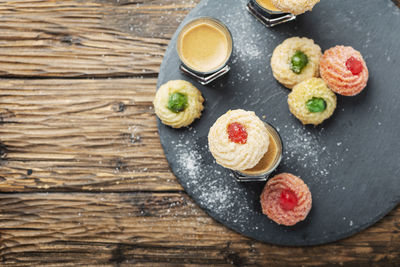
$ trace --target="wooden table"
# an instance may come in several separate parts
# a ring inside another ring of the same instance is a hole
[[[286,248],[256,242],[233,232],[211,219],[189,198],[170,171],[160,144],[152,104],[159,67],[170,38],[181,21],[199,0],[149,0],[145,1],[121,0],[67,0],[61,1],[39,0],[17,0],[0,2],[0,249],[1,265],[31,266],[48,264],[53,266],[92,265],[118,265],[178,266],[182,265],[287,266],[327,264],[393,266],[400,263],[400,208],[396,209],[374,226],[350,238],[328,245],[306,248]]]

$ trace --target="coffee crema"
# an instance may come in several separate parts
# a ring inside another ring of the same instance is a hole
[[[257,3],[262,7],[268,10],[273,11],[281,11],[273,5],[271,1],[272,0],[256,0]]]
[[[178,46],[177,48],[180,59],[185,65],[195,71],[205,73],[215,71],[224,66],[231,55],[232,49],[232,40],[229,32],[225,27],[215,20],[207,18],[200,18],[186,25],[178,37]]]

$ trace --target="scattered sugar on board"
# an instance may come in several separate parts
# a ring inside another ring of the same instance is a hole
[[[174,152],[177,156],[177,173],[179,177],[185,177],[182,182],[184,186],[196,196],[199,204],[214,213],[224,214],[224,217],[229,221],[234,221],[242,230],[249,226],[247,222],[249,210],[248,203],[242,200],[247,198],[248,192],[243,190],[240,184],[235,181],[231,172],[219,166],[214,162],[211,164],[204,162],[207,153],[210,153],[207,145],[201,147],[193,141],[196,138],[196,131],[190,128],[190,134],[186,135],[181,135],[178,140],[174,140]],[[193,140],[189,143],[186,138]],[[257,196],[253,198],[257,201]]]
[[[186,140],[183,144],[181,141],[176,144],[177,149],[178,148],[182,148],[178,154],[178,158],[177,162],[179,166],[183,166],[182,171],[186,173],[186,174],[190,179],[193,183],[196,183],[196,178],[200,177],[201,171],[200,162],[202,158],[201,154],[197,151],[191,148],[191,147],[187,141]]]
[[[308,169],[311,174],[313,179],[317,182],[329,183],[329,179],[324,179],[330,174],[330,168],[336,166],[340,158],[335,154],[331,153],[327,147],[322,145],[318,137],[322,132],[323,128],[316,134],[312,133],[303,126],[291,126],[285,125],[283,129],[278,129],[278,131],[284,131],[288,134],[283,134],[283,140],[285,145],[284,154],[284,161],[293,162],[303,169]],[[340,146],[342,142],[336,144]]]

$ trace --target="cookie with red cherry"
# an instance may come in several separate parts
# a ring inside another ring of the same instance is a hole
[[[278,224],[288,226],[292,226],[305,219],[311,210],[312,204],[312,198],[311,193],[307,185],[298,177],[289,173],[281,173],[270,179],[265,186],[261,195],[260,200],[263,214],[267,215],[272,220]]]
[[[320,61],[320,74],[322,78],[327,84],[332,91],[341,95],[348,96],[353,96],[358,94],[366,87],[369,77],[369,72],[365,61],[360,52],[349,46],[336,46],[325,51]]]

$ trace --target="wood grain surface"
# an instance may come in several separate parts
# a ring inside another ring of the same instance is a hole
[[[400,266],[400,208],[396,209],[374,226],[350,238],[328,245],[306,248],[279,247],[253,241],[233,232],[211,219],[187,196],[169,169],[160,144],[151,103],[155,92],[157,72],[170,38],[183,18],[200,0],[95,1],[65,0],[61,1],[39,0],[0,1],[0,238],[0,266],[126,266],[134,264],[140,266],[292,266],[340,265],[351,266]]]
[[[182,189],[170,171],[160,144],[151,102],[155,92],[156,79],[125,78],[127,79],[103,79],[97,80],[79,79],[3,80],[0,84],[0,117],[3,124],[0,128],[3,156],[0,173],[0,188],[3,192],[28,191],[151,191],[178,191]]]

